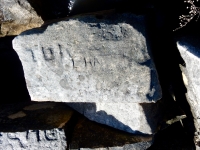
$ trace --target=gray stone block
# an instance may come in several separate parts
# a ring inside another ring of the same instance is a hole
[[[22,132],[0,132],[0,150],[25,150],[23,149],[30,150],[34,150],[38,149],[45,150],[65,150],[67,147],[66,139],[64,130],[58,129],[54,128],[56,129],[46,130],[30,130]]]
[[[199,93],[200,85],[200,80],[199,76],[200,72],[200,46],[199,41],[200,37],[198,36],[193,36],[189,35],[178,39],[177,42],[177,46],[180,53],[182,57],[186,64],[186,67],[180,66],[182,71],[183,80],[185,85],[187,89],[187,93],[186,94],[187,100],[191,108],[192,113],[194,118],[195,124],[196,129],[195,140],[196,143],[200,141],[200,116],[200,91]]]
[[[155,67],[150,54],[150,50],[146,36],[145,16],[138,16],[126,13],[127,14],[116,14],[104,15],[103,19],[99,19],[92,15],[84,16],[80,16],[49,25],[46,29],[34,29],[23,33],[13,40],[13,46],[19,56],[23,66],[27,85],[32,100],[37,101],[88,102],[115,103],[149,103],[158,101],[162,95]]]

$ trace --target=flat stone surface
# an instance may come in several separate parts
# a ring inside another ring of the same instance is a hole
[[[30,130],[22,132],[0,132],[0,150],[21,150],[25,149],[30,150],[34,150],[38,149],[45,150],[66,150],[67,146],[66,140],[65,133],[63,129],[58,129],[54,128],[56,129],[46,130]]]
[[[195,122],[196,130],[197,130],[196,137],[196,142],[200,141],[200,136],[199,132],[200,124],[200,91],[199,93],[200,85],[199,75],[200,73],[200,46],[199,42],[200,38],[199,36],[193,36],[189,35],[178,39],[177,42],[177,46],[181,55],[184,60],[186,64],[186,67],[181,66],[182,73],[183,77],[183,80],[187,89],[187,94],[186,94],[188,102],[191,108]]]
[[[17,35],[26,30],[34,28],[39,27],[43,24],[43,22],[42,18],[38,15],[34,9],[27,0],[16,0],[18,1],[12,0],[1,0],[0,3],[0,27],[1,25],[0,32],[0,37],[13,35]]]
[[[107,125],[130,133],[139,134],[151,134],[155,133],[158,127],[158,122],[161,121],[162,117],[162,112],[161,112],[159,104],[152,104],[146,103],[148,104],[128,103],[68,103],[69,107],[70,106],[91,120],[95,121],[99,123]]]
[[[92,15],[76,17],[50,25],[45,29],[35,29],[25,32],[13,40],[13,46],[19,56],[23,66],[27,85],[30,95],[33,101],[90,102],[95,102],[144,103],[155,102],[160,99],[162,95],[155,68],[150,55],[150,50],[146,36],[145,17],[128,14],[115,14],[105,15],[101,20]]]

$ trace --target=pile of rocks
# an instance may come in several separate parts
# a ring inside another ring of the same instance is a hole
[[[156,19],[155,24],[151,21],[162,14],[151,2],[142,2],[137,5],[138,8],[128,6],[123,9],[119,9],[120,4],[125,4],[121,1],[95,1],[100,6],[92,8],[94,2],[88,1],[82,6],[82,2],[76,1],[66,1],[62,0],[57,3],[50,1],[46,8],[42,9],[46,1],[28,0],[3,0],[0,4],[1,37],[11,35],[17,35],[12,41],[12,47],[8,44],[10,49],[15,50],[22,64],[26,84],[31,102],[5,105],[1,105],[0,120],[1,124],[0,149],[34,149],[38,148],[47,149],[86,149],[99,148],[112,150],[119,149],[154,149],[157,139],[154,135],[162,130],[167,130],[168,126],[179,123],[184,128],[189,136],[189,140],[193,141],[194,136],[197,149],[199,144],[198,85],[198,44],[196,40],[199,36],[176,36],[177,47],[187,66],[181,66],[183,80],[187,89],[186,102],[181,100],[185,93],[177,91],[177,87],[183,86],[171,76],[161,73],[163,68],[159,67],[162,63],[157,54],[158,48],[154,44],[157,39],[152,36],[152,32],[157,26],[159,32],[167,26],[162,27],[162,19]],[[0,49],[8,51],[0,42]],[[165,57],[165,53],[159,52],[160,58]],[[170,64],[177,63],[174,56]],[[189,141],[189,148],[194,148]],[[161,33],[155,33],[156,37]],[[190,106],[191,110],[184,106]],[[91,11],[105,10],[98,12]],[[165,68],[166,72],[171,71]],[[126,6],[130,3],[126,1]],[[132,10],[127,12],[123,10]],[[86,14],[79,13],[90,12]],[[165,38],[174,38],[166,36]]]

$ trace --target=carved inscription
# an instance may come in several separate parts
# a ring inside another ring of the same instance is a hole
[[[47,131],[43,131],[45,132],[45,136],[47,140],[51,141],[52,140],[57,140],[58,138],[57,132],[54,130],[45,130]]]
[[[125,26],[115,25],[109,25],[102,23],[97,24],[89,23],[88,25],[92,28],[90,29],[96,31],[95,27],[100,29],[102,29],[97,31],[99,32],[94,32],[92,33],[98,36],[96,37],[101,39],[101,40],[118,41],[124,40],[124,38],[128,38],[130,36],[128,28],[123,27]]]
[[[73,60],[73,67],[76,68],[83,68],[94,67],[98,65],[99,64],[100,66],[100,61],[95,57],[91,58],[81,57],[75,57],[71,60]]]
[[[44,149],[46,145],[47,146],[46,148],[50,147],[53,149],[57,150],[63,149],[63,150],[66,149],[66,142],[61,140],[65,140],[65,135],[63,131],[64,130],[55,129],[51,129],[53,130],[43,130],[45,131],[39,130],[31,130],[24,132],[5,133],[0,133],[0,150],[8,147],[16,149],[34,149],[39,148],[42,146]],[[55,145],[55,149],[54,147]]]
[[[57,47],[59,51],[58,53],[58,57],[56,54],[55,56],[55,52],[53,48],[51,47],[41,47],[41,52],[42,50],[43,57],[45,61],[49,61],[58,60],[58,59],[66,57],[70,59],[70,63],[71,62],[74,69],[88,67],[94,67],[101,64],[100,63],[100,62],[97,57],[94,56],[90,58],[91,57],[84,57],[76,56],[72,56],[68,50],[59,44],[58,43]],[[29,49],[28,51],[32,52],[31,53],[32,59],[35,63],[37,61],[35,56],[34,51]],[[70,66],[69,64],[65,64],[65,65]],[[64,55],[64,49],[66,53]],[[66,56],[67,55],[69,56]]]
[[[159,84],[156,73],[148,48],[145,29],[145,18],[129,14],[107,16],[101,20],[91,17],[82,17],[78,19],[72,18],[69,20],[59,22],[48,27],[48,30],[44,30],[44,32],[40,34],[34,32],[31,34],[24,34],[13,41],[14,47],[19,54],[20,58],[24,64],[25,78],[31,82],[31,84],[27,84],[31,98],[35,101],[51,101],[74,102],[118,102],[122,103],[126,102],[131,103],[146,103],[159,100],[161,96]],[[151,91],[151,87],[155,87],[155,91],[152,95],[152,98],[147,96]],[[32,52],[27,51],[24,54],[24,49],[32,49]],[[30,42],[30,45],[24,44],[26,41]],[[35,63],[32,59],[36,59]]]
[[[55,59],[53,48],[46,48],[42,47],[42,51],[44,58],[46,61],[53,60]]]

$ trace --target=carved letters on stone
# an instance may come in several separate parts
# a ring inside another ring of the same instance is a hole
[[[31,130],[23,132],[3,133],[2,131],[0,134],[0,150],[6,148],[10,148],[11,150],[22,149],[31,149],[40,148],[49,149],[50,146],[52,150],[53,149],[58,150],[62,149],[64,150],[66,147],[66,142],[65,133],[62,131],[64,130],[56,129],[53,129],[49,130]]]
[[[144,26],[140,25],[144,23],[144,18],[140,16],[139,17],[131,14],[125,14],[123,15],[115,15],[117,16],[114,20],[105,19],[99,20],[92,16],[75,19],[59,22],[50,26],[41,33],[42,29],[25,32],[13,40],[13,46],[21,59],[25,74],[28,89],[32,99],[38,101],[53,101],[76,102],[117,102],[121,103],[125,102],[132,103],[139,103],[156,101],[161,98],[161,91],[154,65],[150,56],[147,42],[145,37]]]

